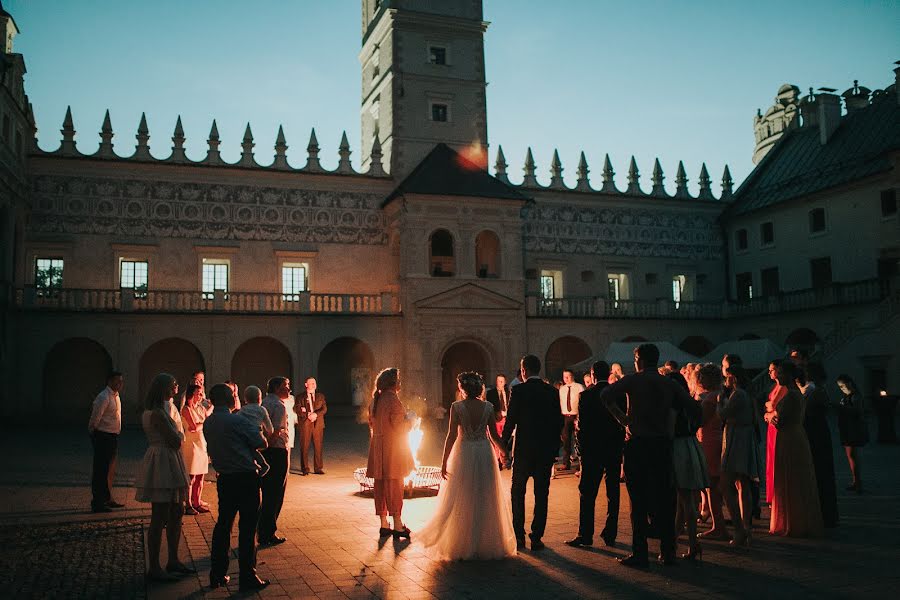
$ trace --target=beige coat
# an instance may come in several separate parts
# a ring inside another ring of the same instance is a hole
[[[410,474],[415,468],[413,457],[409,447],[408,436],[412,423],[406,419],[406,411],[395,391],[384,391],[370,410],[369,422],[371,433],[367,470],[368,477],[375,479],[402,479]]]

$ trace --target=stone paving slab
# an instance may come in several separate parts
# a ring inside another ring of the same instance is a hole
[[[415,531],[427,521],[437,499],[430,493],[405,501],[404,517],[413,530],[412,541],[377,540],[378,524],[370,494],[364,494],[352,477],[353,469],[365,463],[367,428],[333,418],[326,431],[326,476],[290,476],[279,532],[289,539],[285,544],[259,551],[259,573],[274,584],[256,596],[267,598],[707,598],[715,597],[818,598],[885,597],[900,584],[900,446],[869,445],[865,449],[867,493],[860,495],[839,491],[841,525],[822,540],[792,540],[767,535],[767,521],[757,522],[752,549],[735,550],[720,542],[704,542],[704,562],[635,572],[619,566],[613,558],[630,552],[629,499],[623,488],[619,540],[615,548],[573,549],[562,543],[576,533],[578,506],[577,477],[564,475],[552,481],[545,552],[526,552],[508,560],[441,563],[429,560],[417,542]],[[91,525],[99,520],[88,512],[89,496],[90,445],[75,432],[60,431],[48,448],[22,449],[26,433],[10,432],[0,442],[0,456],[12,458],[10,471],[0,472],[0,524],[13,522],[26,529],[61,523]],[[208,582],[209,546],[215,515],[215,484],[209,482],[203,497],[213,504],[213,513],[185,518],[183,558],[201,571],[174,584],[149,586],[149,598],[224,598],[238,594],[236,555],[231,567],[233,584],[215,591],[202,587]],[[128,432],[123,436],[116,496],[129,505],[114,517],[147,522],[149,507],[134,503],[131,476],[145,446],[141,432]],[[437,464],[444,432],[428,431],[422,457],[425,464]],[[835,459],[839,485],[848,478],[846,460],[836,446]],[[597,505],[598,520],[604,517],[606,508],[602,490]],[[78,554],[77,544],[62,545],[61,554]],[[238,545],[234,528],[232,546]],[[509,471],[502,473],[508,485]],[[680,551],[687,550],[682,537]]]

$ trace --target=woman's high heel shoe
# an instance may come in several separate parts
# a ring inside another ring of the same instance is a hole
[[[388,537],[392,535],[393,531],[390,527],[380,527],[379,530],[379,537],[381,538]]]
[[[686,553],[681,555],[681,559],[692,561],[702,561],[702,547],[698,544],[692,548]]]
[[[704,513],[702,511],[697,519],[697,523],[699,524],[706,523],[710,518],[710,513],[708,512]]]
[[[401,539],[403,538],[410,539],[411,531],[407,526],[402,530],[393,530],[393,537],[396,539]]]

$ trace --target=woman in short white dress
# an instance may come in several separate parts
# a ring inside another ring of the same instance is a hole
[[[181,450],[190,480],[189,497],[185,510],[185,514],[192,515],[209,512],[209,505],[201,500],[204,478],[208,472],[209,460],[203,429],[203,424],[209,413],[202,403],[202,388],[195,384],[188,384],[185,396],[185,404],[181,410],[181,417],[185,438]]]
[[[176,423],[170,410],[172,398],[177,394],[178,384],[172,375],[161,373],[153,379],[145,403],[145,409],[142,416],[142,424],[149,443],[136,477],[136,501],[153,504],[148,534],[149,569],[147,578],[157,581],[170,581],[174,579],[173,573],[185,574],[196,573],[195,569],[186,566],[178,559],[178,551],[181,534],[184,501],[187,495],[188,477],[180,449],[184,438],[180,423]],[[159,558],[163,528],[167,531],[168,560],[165,572],[161,567]]]

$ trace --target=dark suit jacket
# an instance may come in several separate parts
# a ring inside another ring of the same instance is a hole
[[[502,408],[499,395],[497,388],[490,388],[486,393],[485,399],[492,405],[497,419],[500,420]],[[508,405],[510,401],[510,391],[507,386],[505,393]]]
[[[560,433],[564,423],[557,390],[552,386],[535,377],[513,387],[510,396],[509,407],[502,435],[503,442],[508,446],[514,430],[516,436],[515,459],[530,459],[552,461],[556,458],[561,444]]]
[[[600,400],[600,394],[609,383],[602,381],[582,392],[579,401],[577,440],[582,456],[599,457],[611,456],[616,454],[621,455],[624,444],[624,430]],[[623,412],[627,409],[623,397],[616,400]]]
[[[327,411],[326,399],[324,394],[317,391],[315,394],[315,399],[313,403],[313,410],[317,415],[317,419],[313,425],[316,428],[324,428],[324,418]],[[294,410],[297,415],[298,420],[298,424],[301,428],[309,424],[307,417],[309,413],[307,399],[307,395],[305,392],[300,396],[295,398]]]

